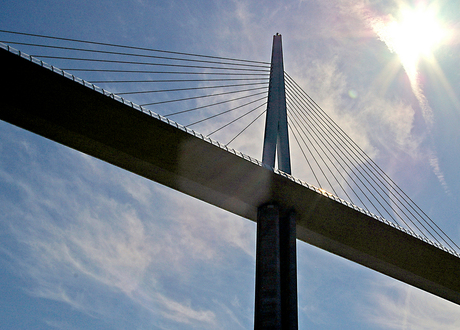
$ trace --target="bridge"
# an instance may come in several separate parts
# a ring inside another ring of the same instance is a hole
[[[9,83],[2,91],[4,102],[0,111],[0,119],[170,187],[253,221],[257,221],[258,208],[267,203],[277,205],[286,210],[294,210],[296,215],[296,237],[300,240],[353,261],[460,305],[460,269],[459,254],[452,249],[374,214],[345,200],[252,158],[138,105],[34,58],[2,44],[0,58],[5,78]]]

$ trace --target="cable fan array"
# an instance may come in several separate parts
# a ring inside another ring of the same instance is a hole
[[[56,67],[79,75],[87,81],[101,86],[117,95],[125,97],[147,109],[183,124],[187,127],[195,126],[208,137],[218,133],[218,140],[226,139],[228,145],[248,130],[266,111],[270,70],[270,63],[129,46],[0,30],[2,42],[24,47],[32,56],[52,61]],[[441,230],[382,170],[310,97],[295,81],[291,76],[285,73],[286,96],[291,144],[295,141],[315,182],[320,191],[329,191],[340,198],[350,202],[379,217],[390,221],[411,234],[460,257],[460,247]],[[263,131],[246,135],[262,142]]]
[[[288,120],[288,125],[317,184],[322,189],[331,190],[337,196],[341,196],[353,204],[360,205],[367,211],[391,221],[401,227],[407,229],[415,236],[423,238],[449,248],[451,252],[460,250],[457,244],[442,231],[427,214],[422,211],[396,184],[311,98],[289,75],[285,73],[285,78]]]
[[[206,136],[211,136],[232,125],[231,129],[218,137],[222,140],[227,140],[226,145],[230,144],[260,118],[266,109],[270,69],[270,63],[215,56],[203,55],[113,44],[0,30],[7,38],[2,38],[1,42],[23,47],[31,56],[49,61],[53,61],[53,65],[67,72],[74,73],[89,82],[102,87],[120,96],[125,97],[147,109],[205,133]]]

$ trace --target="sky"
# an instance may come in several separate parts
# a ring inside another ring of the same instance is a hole
[[[398,184],[456,243],[460,244],[460,183],[458,169],[460,158],[460,72],[460,4],[456,1],[353,1],[349,0],[257,1],[149,1],[145,0],[105,1],[9,1],[1,0],[0,29],[168,50],[264,61],[270,61],[272,37],[277,31],[283,35],[285,69],[303,88]],[[253,327],[255,266],[255,223],[8,124],[0,121],[0,329],[248,329]],[[460,307],[449,302],[302,242],[297,242],[299,329],[460,329]],[[236,140],[233,147],[259,159],[263,134],[251,136],[251,143]],[[308,180],[307,172],[293,148],[293,175]]]

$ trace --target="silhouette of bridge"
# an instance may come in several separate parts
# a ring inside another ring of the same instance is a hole
[[[259,207],[268,203],[278,205],[285,210],[294,210],[296,215],[296,235],[298,239],[392,277],[460,305],[460,254],[452,246],[458,247],[433,223],[410,220],[412,226],[399,214],[412,213],[425,217],[421,210],[406,206],[388,211],[384,206],[394,196],[408,197],[398,190],[378,198],[373,201],[363,193],[371,183],[385,185],[374,180],[359,163],[370,163],[374,172],[382,171],[345,137],[343,149],[355,149],[361,160],[345,169],[351,178],[358,170],[366,173],[365,179],[355,179],[348,189],[336,184],[330,184],[333,194],[322,188],[307,183],[229,147],[175,122],[148,109],[147,105],[140,106],[106,90],[35,58],[20,52],[2,43],[0,53],[3,76],[8,83],[1,91],[3,102],[0,112],[0,119],[95,157],[256,222]],[[288,107],[295,110],[306,104],[316,109],[325,120],[330,120],[289,75],[285,74]],[[350,201],[351,197],[348,192],[357,187],[360,180],[364,187],[354,195],[361,203],[366,197],[373,207],[376,202],[392,217],[392,222],[371,212],[367,206],[360,207],[338,196],[336,190],[342,189]],[[289,127],[298,133],[302,128],[302,121],[309,131],[313,122],[307,121],[299,111],[291,113]],[[320,158],[329,168],[338,163],[348,164],[350,158],[334,158],[336,154]],[[321,148],[320,142],[310,140],[307,135],[300,134],[295,137],[297,141],[307,139],[305,147]],[[331,121],[323,133],[334,137],[339,132]],[[430,238],[420,227],[433,229],[434,233]],[[330,172],[335,177],[340,175],[337,169]],[[252,86],[244,91],[254,88],[254,95],[261,91]],[[387,184],[394,188],[394,183],[388,178]],[[190,111],[196,109],[184,109],[178,112]],[[219,95],[231,92],[218,91]],[[134,94],[143,92],[129,92],[123,94]],[[226,86],[214,86],[217,90]],[[327,140],[323,135],[318,140]]]

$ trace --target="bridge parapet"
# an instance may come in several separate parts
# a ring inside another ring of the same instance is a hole
[[[254,164],[268,169],[279,175],[284,177],[313,191],[342,204],[373,218],[405,233],[421,240],[442,250],[460,258],[460,253],[446,247],[445,246],[418,234],[384,218],[345,200],[323,189],[319,188],[280,170],[269,166],[252,157],[227,146],[194,130],[189,128],[131,101],[107,90],[47,63],[39,59],[18,50],[3,43],[0,43],[0,48],[51,71],[81,85],[121,103],[141,112],[170,125],[204,141],[220,148]]]
[[[459,254],[333,195],[276,169],[268,169],[257,160],[228,147],[116,95],[34,58],[2,44],[0,65],[9,84],[0,93],[4,102],[0,111],[1,119],[155,181],[251,220],[256,221],[257,207],[268,202],[275,202],[294,209],[298,215],[297,224],[297,238],[454,302],[460,305],[460,269]]]

